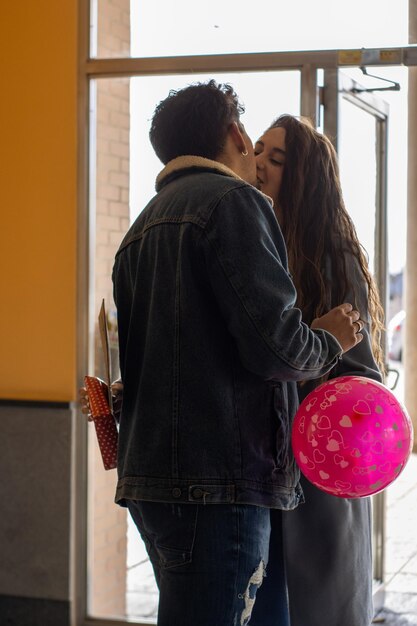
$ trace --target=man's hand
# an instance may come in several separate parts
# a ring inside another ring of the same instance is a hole
[[[113,400],[113,412],[117,421],[119,421],[122,401],[123,395],[123,384],[120,379],[112,383],[111,385]],[[87,389],[85,387],[81,387],[78,392],[79,402],[83,414],[87,415],[88,421],[93,421],[90,411],[89,401]]]
[[[332,309],[324,315],[318,318],[314,319],[311,325],[311,329],[322,329],[327,331],[333,335],[339,342],[344,352],[348,351],[363,339],[363,335],[361,334],[364,324],[360,317],[359,312],[353,309],[352,305],[347,302]]]
[[[87,415],[88,421],[93,421],[90,411],[89,401],[87,389],[85,387],[81,387],[78,391],[78,395],[79,403],[81,407],[81,410],[83,414]]]

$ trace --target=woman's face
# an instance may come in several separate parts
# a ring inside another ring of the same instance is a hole
[[[257,186],[262,192],[271,197],[274,201],[276,212],[278,209],[278,196],[281,185],[285,162],[285,136],[286,132],[284,128],[280,127],[267,130],[262,137],[259,138],[255,145],[255,152],[257,171]]]

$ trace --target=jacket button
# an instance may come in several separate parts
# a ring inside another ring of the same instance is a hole
[[[172,495],[174,498],[178,498],[181,497],[181,489],[179,488],[174,488],[172,491]]]
[[[196,488],[192,490],[192,495],[193,499],[199,499],[203,498],[204,492],[201,488]]]

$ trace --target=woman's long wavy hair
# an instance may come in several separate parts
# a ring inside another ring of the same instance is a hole
[[[384,315],[376,284],[368,268],[366,256],[357,236],[356,230],[344,204],[340,182],[337,154],[329,139],[314,129],[309,120],[282,114],[269,128],[281,127],[285,129],[286,158],[278,200],[279,217],[288,252],[289,266],[298,295],[297,306],[302,310],[304,322],[310,324],[314,318],[321,316],[331,308],[344,302],[349,292],[355,294],[355,287],[350,282],[346,265],[349,254],[356,258],[368,290],[368,312],[360,311],[362,319],[370,318],[370,330],[373,354],[379,367],[384,372],[383,353],[381,343]],[[358,302],[353,302],[354,307],[358,308]],[[328,271],[331,267],[331,281]]]

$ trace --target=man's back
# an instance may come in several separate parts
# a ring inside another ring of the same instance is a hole
[[[124,396],[120,432],[118,502],[125,498],[177,501],[233,502],[291,508],[299,502],[298,475],[289,446],[289,418],[296,410],[296,391],[294,381],[309,374],[319,375],[333,363],[340,347],[329,338],[329,355],[323,355],[321,344],[305,346],[305,339],[299,332],[299,311],[287,312],[294,302],[295,294],[286,270],[285,248],[271,208],[259,192],[222,168],[216,172],[205,160],[190,171],[187,160],[177,159],[178,169],[168,168],[159,192],[129,231],[117,255],[114,270],[115,298],[118,310],[121,371],[124,384]]]

